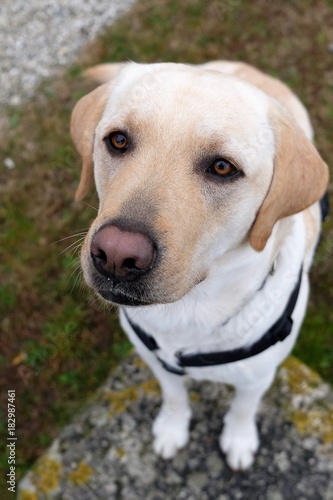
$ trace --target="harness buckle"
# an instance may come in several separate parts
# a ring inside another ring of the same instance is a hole
[[[156,356],[157,358],[165,370],[169,371],[171,373],[178,375],[185,375],[185,369],[180,366],[176,366],[176,367],[171,365],[165,361],[157,355]]]

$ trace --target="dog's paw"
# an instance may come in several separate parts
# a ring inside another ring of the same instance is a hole
[[[170,459],[176,454],[178,450],[182,448],[187,444],[189,436],[189,423],[191,415],[189,410],[180,412],[172,411],[162,408],[153,425],[153,434],[155,437],[153,446],[155,453],[166,459]]]
[[[255,422],[241,422],[231,418],[228,420],[228,414],[225,419],[224,427],[220,439],[220,446],[222,450],[226,455],[227,462],[231,469],[236,470],[246,470],[252,465],[256,451],[258,450],[259,444],[258,432]]]

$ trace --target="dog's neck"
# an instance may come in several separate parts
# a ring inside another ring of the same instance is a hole
[[[184,338],[188,346],[198,345],[198,340],[202,338],[204,343],[215,344],[220,342],[222,333],[228,347],[233,348],[245,342],[253,340],[253,321],[258,322],[258,318],[250,319],[253,309],[260,312],[260,301],[265,301],[270,296],[270,304],[274,309],[270,311],[269,320],[277,319],[296,281],[303,260],[305,240],[303,224],[296,223],[297,215],[277,226],[262,253],[254,252],[248,243],[242,244],[238,248],[228,252],[215,262],[205,280],[192,289],[190,293],[177,302],[169,304],[127,309],[130,318],[156,337],[161,346],[173,344],[178,347],[185,347]],[[260,336],[262,330],[259,328],[255,336]],[[271,272],[276,263],[276,268],[272,277]],[[279,297],[273,295],[279,289]],[[283,247],[279,244],[283,239]]]

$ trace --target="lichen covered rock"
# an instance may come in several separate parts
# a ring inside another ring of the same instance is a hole
[[[319,499],[332,500],[333,472],[333,391],[318,375],[295,358],[290,357],[280,369],[275,384],[263,401],[258,417],[261,446],[254,465],[248,472],[235,473],[230,470],[218,448],[218,438],[231,394],[230,388],[215,384],[189,382],[190,398],[194,414],[189,445],[172,460],[165,461],[154,455],[152,448],[151,426],[161,401],[158,385],[147,368],[134,356],[122,362],[96,396],[96,401],[91,404],[66,427],[52,446],[20,483],[19,496],[21,500],[57,499],[78,500],[103,499],[156,500],[168,498],[209,500],[213,499],[226,500],[240,498],[254,498],[258,500]]]

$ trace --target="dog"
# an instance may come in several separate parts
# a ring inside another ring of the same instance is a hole
[[[86,236],[81,253],[81,262],[85,281],[104,301],[119,305],[121,324],[139,354],[148,364],[160,383],[163,400],[161,409],[153,425],[154,451],[166,460],[171,458],[188,442],[191,413],[185,382],[186,377],[229,384],[235,388],[235,396],[225,417],[219,443],[229,465],[234,470],[248,469],[253,462],[259,443],[255,417],[261,399],[272,383],[278,366],[292,350],[306,310],[309,288],[308,273],[320,233],[321,223],[319,202],[325,191],[328,180],[328,169],[312,142],[313,132],[308,113],[297,97],[281,82],[244,63],[217,61],[195,66],[171,63],[139,64],[133,62],[101,65],[86,71],[102,84],[80,100],[72,112],[71,135],[83,162],[82,173],[75,200],[81,200],[89,191],[93,175],[100,202],[99,211]]]

